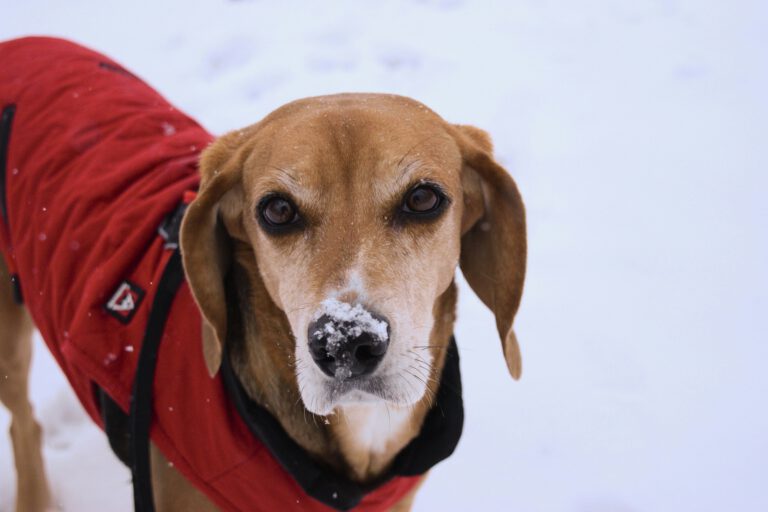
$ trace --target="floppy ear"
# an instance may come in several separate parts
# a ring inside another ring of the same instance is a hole
[[[203,316],[202,337],[204,359],[211,378],[216,374],[221,364],[222,348],[227,332],[227,308],[224,282],[230,263],[230,238],[219,215],[221,199],[240,181],[241,167],[235,163],[238,135],[234,132],[220,138],[202,153],[200,164],[201,183],[197,198],[188,206],[180,230],[180,244],[186,277],[194,298]]]
[[[464,276],[475,293],[494,313],[508,369],[513,378],[520,379],[522,368],[520,349],[512,325],[521,300],[526,266],[526,232],[525,213],[522,199],[512,178],[492,157],[492,145],[488,134],[474,127],[458,125],[452,128],[463,158],[462,182],[464,187],[464,202],[465,208],[462,223],[460,266]]]

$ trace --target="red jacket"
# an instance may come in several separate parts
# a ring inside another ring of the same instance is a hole
[[[102,55],[66,41],[47,38],[26,38],[0,43],[0,107],[3,111],[7,152],[0,201],[4,206],[0,223],[0,247],[11,272],[18,275],[24,301],[49,348],[93,421],[103,426],[94,386],[101,388],[128,412],[134,373],[156,284],[170,254],[156,230],[163,220],[198,183],[197,162],[200,151],[213,139],[200,125],[165,101],[160,95],[122,67]],[[171,463],[224,511],[327,511],[331,509],[307,495],[248,429],[229,400],[220,377],[209,379],[202,357],[199,312],[185,283],[172,304],[158,357],[154,391],[154,417],[150,437]],[[402,498],[420,478],[396,477],[369,493],[355,510],[384,511]]]

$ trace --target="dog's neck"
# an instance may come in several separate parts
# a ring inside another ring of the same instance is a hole
[[[230,323],[238,334],[228,338],[233,345],[229,351],[234,370],[249,395],[276,417],[285,431],[303,448],[319,460],[359,482],[373,481],[386,470],[400,451],[418,434],[435,394],[445,360],[445,350],[432,349],[434,362],[425,397],[411,407],[397,408],[383,403],[339,406],[328,416],[315,416],[304,407],[296,382],[295,371],[292,364],[294,341],[285,315],[273,302],[264,288],[256,267],[241,264],[235,266],[234,276],[230,281],[237,295],[230,304],[240,304],[240,315],[231,315]],[[439,298],[433,310],[434,324],[428,345],[432,347],[444,347],[451,335],[455,317],[456,287],[452,284]]]

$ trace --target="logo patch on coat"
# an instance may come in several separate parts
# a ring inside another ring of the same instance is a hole
[[[118,287],[105,306],[106,311],[125,325],[130,322],[144,297],[145,293],[138,285],[125,279]]]

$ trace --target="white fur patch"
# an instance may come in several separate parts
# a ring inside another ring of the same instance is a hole
[[[344,422],[355,427],[349,429],[349,440],[356,448],[366,452],[381,453],[385,452],[390,442],[398,437],[409,424],[411,413],[410,409],[394,407],[384,403],[375,403],[371,404],[360,404],[339,406],[338,410],[345,417]]]
[[[359,299],[364,299],[366,295],[366,290],[360,269],[361,265],[359,263],[353,267],[348,273],[346,289],[345,291],[349,291],[357,293],[359,295]]]

